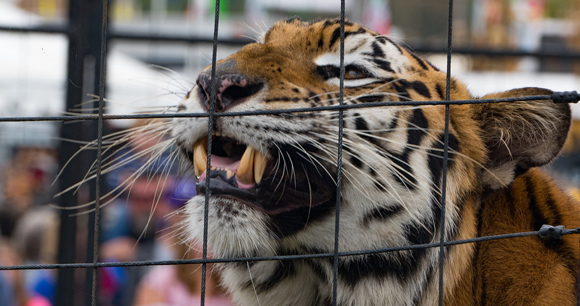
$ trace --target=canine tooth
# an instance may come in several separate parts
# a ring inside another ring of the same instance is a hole
[[[207,161],[207,138],[202,138],[195,143],[193,148],[194,154],[193,161],[195,174],[198,178],[204,172],[206,171]]]
[[[228,179],[232,177],[233,177],[234,173],[232,170],[228,169],[224,170],[226,171],[226,176]]]
[[[254,177],[256,184],[260,183],[262,178],[268,162],[268,158],[258,150],[256,150],[254,158]]]
[[[248,146],[245,151],[240,161],[236,174],[237,179],[242,183],[249,184],[253,183],[254,177],[254,161],[255,149],[249,146]]]

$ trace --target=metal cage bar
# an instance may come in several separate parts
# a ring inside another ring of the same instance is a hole
[[[449,128],[450,104],[446,104],[445,109],[444,146],[443,151],[441,193],[440,207],[441,211],[440,226],[439,268],[439,294],[438,299],[439,306],[443,306],[444,301],[443,292],[444,282],[445,244],[446,198],[447,174],[449,142]],[[448,19],[447,27],[448,27],[447,63],[446,82],[445,101],[450,101],[451,66],[452,48],[452,31],[453,9],[453,0],[449,0]]]

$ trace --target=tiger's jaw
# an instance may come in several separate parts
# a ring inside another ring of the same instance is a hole
[[[290,169],[281,165],[284,161],[272,159],[257,149],[241,141],[227,136],[218,131],[212,138],[212,153],[210,157],[210,169],[207,169],[207,137],[200,138],[194,143],[192,161],[195,173],[198,178],[196,188],[198,194],[205,194],[208,188],[214,196],[231,199],[271,216],[275,216],[305,207],[316,207],[325,203],[333,198],[334,189],[332,183],[324,182],[319,171],[313,171],[311,167],[300,167],[300,161],[291,161],[297,166]],[[282,154],[293,156],[293,152],[283,152]]]

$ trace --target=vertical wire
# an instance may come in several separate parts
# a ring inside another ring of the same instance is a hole
[[[445,247],[444,249],[445,235],[446,201],[447,168],[448,164],[448,152],[450,105],[446,103],[445,110],[444,146],[443,157],[441,195],[441,210],[439,256],[439,306],[443,306],[443,286]],[[446,101],[450,101],[451,62],[452,44],[452,32],[453,10],[453,0],[449,0],[448,25],[447,65],[446,82]]]
[[[215,7],[214,31],[213,40],[212,60],[211,75],[211,88],[209,104],[208,131],[208,137],[206,171],[210,171],[211,165],[212,135],[213,135],[214,121],[215,99],[217,89],[216,74],[216,64],[218,39],[219,17],[220,0],[215,0]],[[201,298],[200,305],[205,306],[206,279],[207,269],[207,264],[205,261],[207,258],[208,223],[208,215],[209,201],[211,192],[210,187],[210,175],[207,174],[205,184],[205,196],[204,207],[203,230],[202,255],[203,262],[202,265]]]
[[[339,250],[339,224],[341,195],[342,171],[342,160],[343,130],[343,109],[339,108],[338,135],[337,167],[337,181],[335,213],[335,232],[334,251],[333,274],[333,281],[332,304],[333,306],[337,306],[338,268],[339,258],[338,254]],[[341,0],[340,41],[340,67],[339,90],[339,104],[341,107],[344,103],[344,78],[345,74],[344,59],[345,22],[345,0]]]
[[[100,66],[99,85],[99,101],[98,110],[97,133],[97,168],[96,175],[95,198],[95,212],[93,242],[93,264],[98,263],[98,257],[99,247],[98,243],[99,239],[99,223],[100,201],[100,187],[102,167],[101,161],[102,161],[103,124],[104,102],[105,80],[105,70],[106,48],[107,42],[106,38],[107,34],[107,26],[108,0],[102,0],[103,4],[101,26]],[[97,270],[96,264],[93,268],[92,279],[92,306],[96,306],[97,274],[98,268]]]

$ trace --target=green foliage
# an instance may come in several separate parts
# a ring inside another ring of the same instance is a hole
[[[568,18],[574,6],[574,0],[545,0],[546,10],[545,17],[550,18],[561,19]]]

